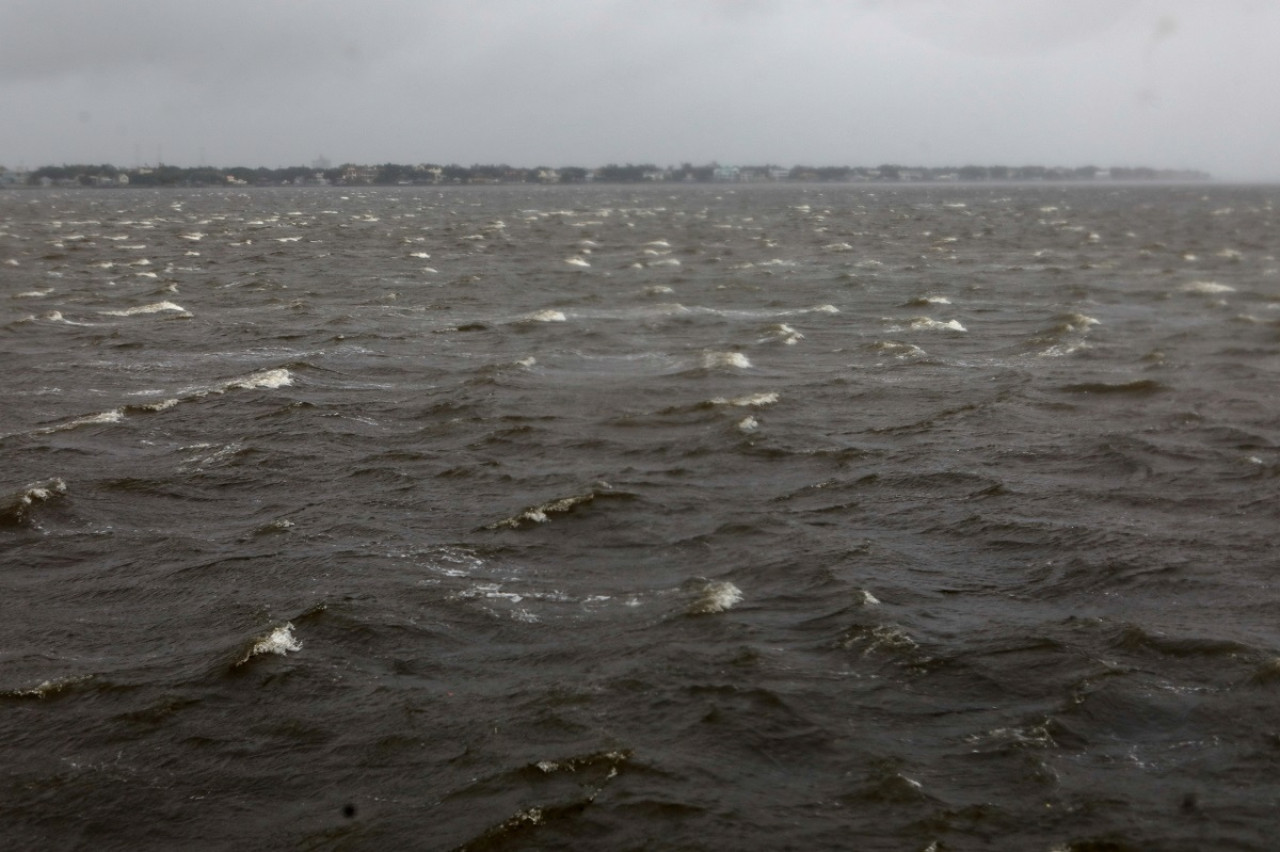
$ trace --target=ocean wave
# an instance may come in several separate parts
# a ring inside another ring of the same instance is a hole
[[[235,389],[275,389],[292,385],[293,381],[291,372],[285,368],[273,368],[230,380],[218,388],[218,392],[223,392]]]
[[[167,398],[150,403],[137,403],[77,418],[34,430],[28,434],[45,435],[87,426],[119,423],[129,414],[162,412],[183,402],[198,400],[212,394],[222,394],[233,390],[276,389],[292,384],[292,374],[287,368],[274,368],[231,379],[218,385],[192,388],[186,390],[177,397]]]
[[[168,312],[177,314],[180,318],[188,318],[192,316],[185,308],[171,301],[164,301],[115,311],[103,311],[99,313],[109,316],[127,317]]]
[[[703,354],[703,369],[719,369],[723,368],[746,369],[752,366],[750,360],[743,354],[739,352],[708,352]]]
[[[1091,328],[1101,323],[1098,319],[1078,312],[1068,312],[1054,318],[1051,325],[1044,328],[1028,339],[1026,345],[1031,348],[1040,350],[1037,354],[1042,357],[1061,357],[1072,354],[1085,346],[1085,340]]]
[[[23,525],[30,522],[30,513],[36,504],[46,502],[66,494],[68,490],[67,484],[62,478],[54,478],[28,484],[15,493],[11,494],[0,503],[0,524]]]
[[[890,624],[881,624],[867,625],[859,624],[844,630],[837,640],[838,647],[850,650],[858,649],[864,657],[881,654],[913,660],[918,656],[919,647],[917,641],[906,631],[898,626]]]
[[[726,405],[738,407],[762,407],[777,403],[781,396],[776,392],[762,392],[734,398],[717,397],[709,401],[713,405]]]
[[[179,404],[181,400],[177,398],[167,398],[155,402],[147,403],[132,404],[125,407],[125,413],[137,412],[142,413],[154,413],[166,410]]]
[[[1063,391],[1076,394],[1107,395],[1123,395],[1144,396],[1159,392],[1167,389],[1165,385],[1155,380],[1146,379],[1122,383],[1091,382],[1070,384],[1060,387]]]
[[[871,351],[880,354],[888,355],[900,359],[927,357],[927,352],[918,346],[908,343],[897,341],[885,340],[875,342],[868,345]]]
[[[1194,281],[1182,285],[1178,288],[1180,292],[1207,295],[1235,292],[1236,288],[1232,286],[1210,281]]]
[[[917,317],[909,320],[908,327],[913,330],[940,330],[962,332],[968,331],[958,320],[937,320],[927,317]]]
[[[686,613],[692,615],[720,613],[731,609],[743,600],[743,593],[736,585],[727,581],[706,581],[701,583],[697,589],[695,598],[691,601],[686,609]]]
[[[34,699],[41,700],[58,695],[92,679],[92,674],[72,677],[57,678],[46,680],[33,687],[19,688],[0,692],[0,697],[16,699]]]
[[[283,656],[291,652],[296,652],[302,650],[302,643],[293,634],[294,625],[290,622],[273,628],[269,633],[255,638],[235,664],[238,668],[256,657],[269,654]]]
[[[124,410],[119,408],[80,417],[54,425],[34,430],[31,434],[42,435],[65,431],[85,426],[117,423],[124,419],[125,414]]]
[[[925,295],[912,298],[903,303],[903,307],[928,307],[938,305],[951,305],[951,300],[944,296]]]
[[[529,507],[512,516],[485,526],[481,529],[494,530],[506,528],[517,529],[533,524],[542,524],[548,522],[549,515],[567,513],[596,499],[597,495],[595,491],[584,494],[555,499],[544,503]]]
[[[567,318],[562,311],[551,309],[545,309],[525,315],[518,320],[519,322],[532,323],[566,322]]]
[[[786,323],[778,323],[768,330],[771,337],[780,340],[787,345],[795,345],[799,341],[804,339],[804,335]]]

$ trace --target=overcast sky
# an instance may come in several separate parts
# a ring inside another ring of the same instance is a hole
[[[324,154],[330,161],[595,166],[613,162],[850,165],[1137,165],[1206,169],[1218,177],[1280,179],[1280,2],[1273,0],[218,0],[0,0],[0,166],[82,163],[281,166],[308,163]]]

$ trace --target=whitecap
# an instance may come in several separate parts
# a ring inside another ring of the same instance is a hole
[[[563,312],[552,309],[545,309],[524,316],[522,320],[526,322],[564,322],[568,319]]]
[[[926,317],[918,317],[911,320],[909,327],[915,330],[946,330],[962,332],[966,331],[965,327],[957,320],[941,321]]]
[[[743,600],[743,594],[739,588],[731,582],[723,581],[711,581],[702,586],[697,597],[693,600],[686,611],[690,614],[712,614],[726,611],[732,608]]]
[[[646,265],[650,267],[677,267],[681,266],[681,262],[677,259],[673,258],[663,258],[657,260],[649,261]]]
[[[1062,318],[1062,322],[1063,330],[1074,331],[1082,331],[1086,330],[1091,326],[1101,324],[1098,319],[1076,312],[1065,314]]]
[[[746,434],[755,433],[759,428],[759,422],[754,416],[747,416],[740,421],[737,425],[738,430]]]
[[[63,479],[55,477],[50,479],[29,484],[8,500],[5,514],[17,517],[24,515],[26,510],[35,503],[48,501],[56,497],[66,494],[68,488],[66,483]]]
[[[276,368],[255,373],[231,380],[222,386],[221,390],[240,389],[256,389],[260,388],[275,389],[286,386],[292,385],[292,376],[289,370],[284,368]]]
[[[878,341],[870,347],[875,351],[899,358],[923,357],[927,354],[922,348],[908,343],[897,341]]]
[[[107,424],[120,422],[124,417],[124,412],[119,408],[78,418],[56,425],[37,430],[33,433],[42,435],[65,431],[83,426]]]
[[[738,407],[761,407],[775,404],[779,399],[779,394],[775,392],[763,392],[734,398],[717,397],[710,402],[716,405],[728,405]]]
[[[256,640],[236,665],[242,665],[254,657],[266,654],[274,654],[283,656],[290,652],[296,652],[301,650],[302,644],[293,634],[293,623],[287,623],[273,629],[270,633]]]
[[[80,676],[45,680],[36,686],[23,689],[16,689],[6,692],[0,692],[0,695],[13,698],[30,698],[43,699],[67,689],[76,684],[90,680],[92,675]]]
[[[548,515],[553,514],[566,513],[583,504],[593,501],[596,495],[593,491],[585,494],[556,499],[548,502],[527,508],[515,515],[488,525],[483,529],[494,530],[505,528],[517,529],[530,523],[543,524],[549,521]]]
[[[125,317],[166,312],[172,312],[187,317],[192,315],[181,306],[171,301],[164,301],[118,311],[108,311],[100,312],[105,315]]]
[[[1181,285],[1179,290],[1183,292],[1202,294],[1214,294],[1231,292],[1235,292],[1235,288],[1232,286],[1209,281],[1196,281]]]
[[[588,268],[592,265],[583,258],[575,256],[565,259],[565,263],[569,265],[581,268]]]
[[[703,366],[708,369],[723,368],[736,368],[743,369],[751,367],[749,359],[740,352],[708,352],[703,355]]]
[[[770,331],[786,345],[794,345],[800,340],[804,339],[804,335],[789,325],[784,323],[780,323],[771,327]]]
[[[179,404],[180,400],[176,398],[168,398],[155,402],[142,404],[137,406],[138,410],[150,412],[158,412],[166,410]]]

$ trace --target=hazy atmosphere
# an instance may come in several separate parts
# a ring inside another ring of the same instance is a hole
[[[796,0],[565,0],[561,2],[428,0],[178,3],[167,0],[9,0],[0,6],[0,164],[10,168],[67,162],[286,166],[324,156],[336,162],[440,162],[594,166],[612,162],[682,162],[961,165],[965,164],[1128,165],[1203,169],[1220,178],[1280,179],[1280,114],[1271,91],[1280,75],[1280,3],[1240,0],[1211,4],[1186,0],[968,0]]]

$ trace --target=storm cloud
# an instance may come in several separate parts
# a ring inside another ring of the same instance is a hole
[[[1280,29],[1280,5],[1246,0],[1210,5],[1184,0],[898,0],[891,2],[744,0],[494,0],[481,4],[447,0],[278,0],[201,4],[154,0],[11,0],[0,7],[0,166],[73,162],[282,165],[307,162],[322,154],[335,162],[506,162],[519,165],[599,165],[609,162],[701,162],[845,164],[1148,165],[1161,168],[1202,168],[1224,178],[1280,178],[1280,116],[1269,90],[1280,75],[1280,55],[1269,42]]]

